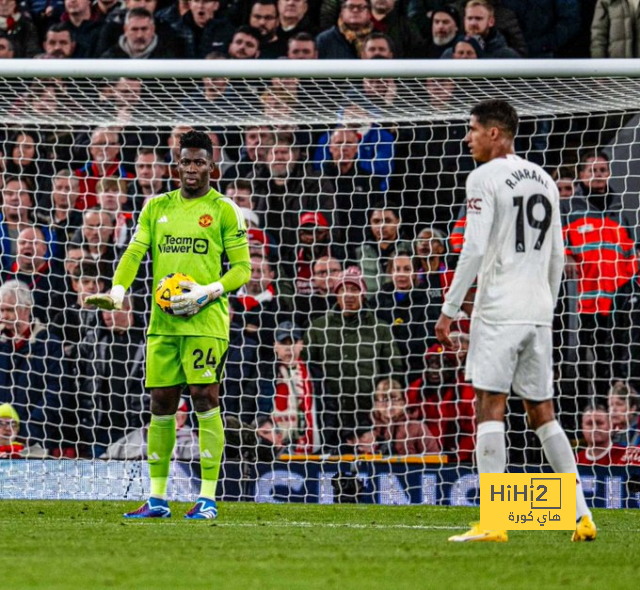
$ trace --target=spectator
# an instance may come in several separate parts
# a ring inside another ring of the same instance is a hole
[[[238,161],[227,170],[223,176],[223,183],[233,181],[240,179],[255,178],[264,176],[263,168],[266,157],[266,152],[270,147],[272,143],[272,131],[267,125],[250,125],[244,128],[242,136],[243,143]],[[254,201],[254,209],[257,208],[257,202]]]
[[[282,322],[276,327],[274,348],[276,357],[275,374],[275,393],[270,388],[260,392],[260,404],[275,426],[281,438],[280,445],[289,446],[296,452],[303,453],[311,453],[320,451],[320,433],[318,429],[316,402],[314,398],[312,381],[306,363],[300,359],[303,345],[303,333],[290,322]]]
[[[114,217],[110,212],[101,210],[97,208],[84,210],[83,217],[83,222],[81,227],[72,238],[72,242],[86,248],[92,259],[99,264],[102,276],[113,276],[113,264],[116,258],[115,237],[115,221]]]
[[[276,59],[287,54],[287,40],[278,36],[279,15],[278,12],[277,0],[254,0],[251,9],[248,24],[259,31],[261,36],[260,47],[260,58],[265,59]]]
[[[287,59],[318,59],[318,53],[315,38],[310,34],[306,32],[298,32],[288,38],[287,55]]]
[[[358,269],[351,266],[336,282],[334,287],[337,297],[337,306],[325,315],[313,321],[305,337],[302,357],[308,364],[313,379],[320,429],[324,447],[335,447],[346,442],[343,433],[359,428],[371,428],[371,415],[374,393],[377,382],[403,372],[403,364],[393,340],[389,327],[379,322],[373,312],[365,307],[366,286]]]
[[[432,436],[424,421],[420,417],[416,419],[409,415],[402,387],[396,379],[386,379],[379,382],[376,389],[373,416],[374,431],[379,448],[384,455],[422,455],[439,452],[440,448],[438,440]]]
[[[224,77],[202,77],[202,83],[187,96],[182,105],[184,116],[189,118],[198,117],[228,117],[231,108],[245,116],[252,112],[258,115],[260,108],[257,97],[254,92],[243,92],[240,81],[233,82]],[[212,51],[204,57],[208,60],[228,59],[226,53]]]
[[[275,133],[273,142],[266,154],[266,168],[264,177],[255,179],[253,183],[257,202],[256,211],[263,216],[265,230],[274,238],[280,249],[279,256],[281,260],[293,260],[296,255],[297,231],[300,212],[322,212],[330,226],[334,203],[330,185],[321,177],[302,162],[300,148],[296,145],[294,134],[286,132]]]
[[[563,167],[555,170],[552,176],[556,183],[559,193],[561,199],[566,199],[570,198],[575,194],[576,188],[576,182],[575,175],[570,169]]]
[[[252,197],[254,193],[252,183],[253,182],[241,179],[240,179],[228,184],[225,193],[225,197],[232,199],[239,208],[253,210],[253,202]]]
[[[0,404],[0,459],[17,459],[22,458],[25,450],[25,445],[17,440],[20,424],[20,419],[18,414],[11,404],[7,403]]]
[[[132,123],[140,113],[139,109],[144,108],[143,95],[144,86],[142,80],[133,78],[120,77],[116,80],[107,82],[99,98],[102,104],[100,105],[105,112],[109,113],[112,119],[119,125],[126,125]],[[134,139],[140,140],[139,136]]]
[[[509,47],[503,35],[495,26],[495,12],[493,7],[488,0],[470,0],[465,4],[464,21],[464,32],[466,36],[478,36],[482,38],[484,42],[484,57],[492,59],[499,58],[520,58],[521,56],[516,50]],[[452,47],[443,52],[441,58],[451,58],[453,51]],[[517,28],[517,23],[514,18],[514,24]]]
[[[95,206],[96,202],[96,184],[102,177],[118,177],[129,179],[134,176],[126,170],[121,161],[120,153],[121,149],[121,140],[119,128],[106,126],[98,127],[92,132],[90,137],[89,152],[91,159],[81,168],[74,172],[80,179],[79,189],[80,195],[76,203],[76,208],[82,210]]]
[[[78,417],[80,440],[86,447],[82,453],[90,457],[100,457],[108,447],[124,437],[127,431],[140,426],[144,403],[144,344],[143,329],[133,312],[131,299],[128,295],[124,300],[122,309],[114,312],[100,311],[105,328],[87,331],[78,348],[81,356],[78,368]]]
[[[75,362],[79,358],[78,347],[81,341],[85,340],[88,331],[93,330],[102,325],[101,319],[96,310],[84,307],[84,302],[87,297],[103,291],[105,285],[96,262],[87,257],[81,257],[75,267],[71,280],[73,290],[75,294],[75,300],[71,306],[66,307],[54,317],[52,324],[52,333],[62,341],[64,355]]]
[[[74,282],[76,273],[81,263],[85,260],[90,260],[90,256],[87,250],[80,246],[72,243],[68,245],[62,266],[62,270],[56,273],[57,276],[63,276],[65,285],[63,293],[65,302],[64,308],[70,307],[75,304],[77,299],[76,289],[74,287]],[[55,265],[58,267],[59,263]]]
[[[426,45],[417,26],[400,12],[396,0],[371,0],[371,20],[374,30],[384,33],[392,39],[395,57],[400,59],[424,57]]]
[[[28,445],[37,444],[51,450],[60,443],[60,425],[61,381],[64,374],[62,363],[62,353],[60,341],[32,315],[33,299],[28,286],[18,281],[9,281],[0,286],[0,315],[2,340],[0,344],[0,403],[10,403],[19,416],[20,428],[18,437]]]
[[[596,393],[602,398],[606,396],[611,378],[626,379],[630,332],[630,317],[623,310],[633,288],[632,280],[638,269],[634,241],[631,236],[620,196],[609,190],[610,167],[606,156],[600,152],[588,151],[582,155],[579,166],[579,194],[561,201],[565,240],[569,262],[573,262],[578,281],[578,310],[580,325],[578,331],[578,393],[584,401]]]
[[[591,28],[591,58],[635,58],[640,57],[640,49],[638,43],[638,36],[640,32],[640,22],[637,17],[637,6],[633,1],[625,0],[598,0],[596,5]]]
[[[13,43],[6,32],[0,31],[0,59],[13,59],[15,56],[15,51]]]
[[[7,174],[15,177],[27,179],[34,192],[35,204],[42,206],[45,194],[49,192],[51,187],[50,178],[54,172],[52,166],[43,152],[41,145],[45,141],[41,134],[33,130],[22,130],[15,133],[10,137],[7,147],[7,160],[5,164]]]
[[[75,57],[76,44],[74,32],[67,21],[62,23],[55,23],[48,28],[43,45],[45,54],[40,56],[49,58],[64,59]]]
[[[251,26],[245,25],[236,29],[228,49],[228,55],[230,59],[258,59],[260,56],[260,49],[262,36],[259,30]]]
[[[11,43],[13,50],[13,56],[17,58],[33,58],[39,51],[39,42],[37,29],[28,12],[23,12],[19,6],[16,0],[4,0],[0,5],[0,31],[6,34]]]
[[[335,216],[334,222],[340,242],[347,244],[347,258],[355,260],[357,247],[364,242],[368,208],[381,189],[381,180],[373,175],[371,167],[364,164],[359,157],[359,136],[355,129],[338,127],[330,135],[328,141],[328,158],[320,163],[323,178],[331,184],[331,191],[335,196],[335,202],[340,204]]]
[[[444,51],[452,47],[454,41],[460,32],[460,15],[455,7],[450,5],[446,5],[435,9],[431,13],[431,21],[429,41],[426,52],[426,57],[431,58],[440,58]]]
[[[640,399],[635,389],[628,383],[618,381],[613,384],[609,391],[608,398],[608,405],[609,415],[612,432],[612,439],[615,444],[625,447],[628,446],[640,447],[640,417],[638,413],[640,409]]]
[[[277,34],[278,38],[287,43],[296,35],[300,33],[313,34],[316,32],[316,27],[311,20],[308,13],[309,7],[308,0],[278,0],[279,23]]]
[[[90,333],[97,331],[103,324],[98,310],[86,308],[83,303],[87,297],[104,291],[105,283],[100,274],[99,266],[87,256],[75,265],[75,271],[71,278],[71,285],[75,295],[75,300],[54,317],[51,327],[51,333],[62,342],[62,349],[65,366],[63,382],[62,414],[64,427],[63,434],[66,443],[75,445],[78,441],[78,401],[77,394],[79,387],[81,360],[90,354],[81,347],[83,342],[95,342],[95,336],[88,337]],[[72,456],[77,456],[77,449],[67,446],[62,450]]]
[[[17,237],[22,230],[32,225],[34,216],[34,204],[31,185],[27,180],[15,177],[5,176],[4,181],[4,186],[2,190],[2,202],[0,228],[1,271],[6,272],[12,268],[17,251]]]
[[[392,103],[395,95],[395,83],[389,78],[363,79],[362,92],[350,92],[348,96],[349,103],[342,112],[340,125],[337,129],[344,127],[354,131],[357,141],[347,141],[352,134],[333,136],[331,130],[321,136],[313,155],[314,169],[321,169],[326,161],[336,157],[331,152],[333,146],[345,160],[355,145],[359,162],[364,171],[380,176],[379,188],[386,191],[389,184],[389,177],[394,170],[395,136],[380,123],[374,121],[381,103],[386,108]],[[341,138],[340,145],[331,146],[331,142]],[[346,144],[350,144],[348,149]]]
[[[374,31],[367,36],[363,44],[361,54],[361,59],[392,59],[395,57],[394,52],[394,43],[390,37],[384,33],[378,31]],[[390,100],[388,104],[392,104]],[[367,80],[368,79],[364,79],[363,82]]]
[[[159,150],[157,149],[143,147],[138,149],[135,162],[135,173],[134,180],[130,182],[127,191],[130,198],[128,202],[135,215],[139,214],[147,200],[159,195],[170,191],[171,189],[167,175],[167,166]]]
[[[119,252],[123,251],[129,243],[134,230],[133,214],[129,210],[128,203],[127,182],[122,179],[116,178],[103,178],[98,182],[97,187],[98,206],[100,210],[105,211],[111,214],[115,223],[113,240],[115,248]]]
[[[197,431],[187,424],[189,416],[189,408],[187,400],[181,396],[176,415],[176,442],[173,454],[173,460],[189,462],[199,459],[200,453],[198,436]],[[108,447],[101,458],[107,460],[141,460],[147,458],[148,425],[131,431]]]
[[[231,324],[231,334],[224,386],[225,394],[222,398],[225,410],[244,423],[249,424],[254,422],[259,411],[258,402],[258,390],[267,386],[267,382],[273,384],[273,354],[274,332],[277,323],[282,320],[282,304],[278,294],[275,274],[268,260],[257,254],[251,254],[251,279],[234,297],[230,297],[230,305],[233,317]]]
[[[578,465],[601,465],[606,466],[622,464],[625,453],[625,448],[613,443],[609,415],[605,407],[601,405],[593,405],[586,408],[582,415],[581,426],[585,446],[577,454],[576,461]]]
[[[529,58],[555,58],[569,43],[575,39],[580,30],[580,4],[583,4],[578,0],[529,0],[525,3],[518,0],[502,0],[503,6],[515,12],[527,46],[527,54]]]
[[[453,275],[446,265],[446,239],[444,234],[437,229],[425,228],[419,232],[414,243],[414,255],[417,261],[416,287],[423,290],[427,301],[426,305],[427,345],[435,344],[435,325],[439,317],[444,300],[444,294],[450,283]]]
[[[50,213],[42,218],[45,224],[50,226],[59,256],[63,255],[69,241],[81,226],[82,222],[82,214],[76,208],[79,186],[79,180],[69,169],[64,169],[57,172],[53,177],[51,194],[49,199],[50,205],[49,209]]]
[[[331,256],[323,256],[317,259],[312,269],[312,294],[310,299],[308,319],[309,323],[318,317],[323,315],[336,305],[336,301],[334,287],[343,270],[341,262],[337,259]]]
[[[127,13],[134,8],[144,8],[154,16],[156,33],[177,57],[184,58],[193,56],[186,52],[184,40],[173,32],[172,25],[180,20],[180,15],[172,19],[163,18],[161,14],[165,11],[156,11],[158,0],[124,0],[124,6],[120,5],[109,13],[102,23],[95,51],[95,56],[100,56],[113,46],[117,44],[124,31],[124,25]],[[190,8],[187,3],[187,10]]]
[[[438,440],[441,448],[444,452],[453,454],[458,461],[471,461],[475,447],[475,423],[474,392],[470,383],[466,383],[462,370],[463,359],[455,352],[445,348],[437,342],[428,349],[425,360],[426,364],[423,375],[411,383],[407,392],[407,399],[411,412],[422,417],[430,431]]]
[[[91,0],[64,0],[65,11],[61,17],[61,23],[67,23],[73,34],[76,44],[74,55],[75,58],[87,58],[94,57],[101,26],[100,20],[100,16],[97,11],[92,10]]]
[[[362,270],[364,280],[367,286],[367,291],[375,296],[389,278],[386,270],[390,261],[397,252],[411,252],[411,244],[400,238],[400,221],[399,210],[382,202],[373,205],[369,212],[369,223],[367,227],[367,240],[356,249],[356,258]]]
[[[104,59],[170,59],[178,57],[172,48],[166,44],[156,33],[155,21],[152,13],[143,8],[133,8],[127,12],[124,22],[123,33],[119,38],[117,44],[113,45],[99,56]]]
[[[319,59],[356,59],[360,56],[362,43],[367,36],[373,29],[371,19],[370,4],[369,0],[341,0],[340,16],[337,23],[329,29],[320,33],[316,40]]]
[[[61,296],[64,291],[64,283],[61,277],[56,275],[52,270],[50,260],[46,258],[49,253],[50,244],[47,239],[49,232],[43,228],[35,226],[23,229],[18,236],[16,261],[11,271],[6,276],[6,280],[18,280],[30,288],[33,302],[32,307],[32,316],[46,326],[63,307]]]
[[[189,5],[191,9],[171,24],[176,34],[183,39],[186,45],[185,55],[201,59],[213,51],[226,51],[233,36],[234,29],[230,22],[224,17],[217,15],[220,5],[219,0],[190,0]]]
[[[391,327],[391,331],[400,353],[407,363],[409,374],[408,379],[412,381],[421,375],[424,368],[424,358],[426,350],[427,334],[427,316],[428,302],[426,291],[416,288],[417,276],[417,261],[413,259],[411,253],[401,251],[396,253],[389,259],[387,272],[390,276],[390,280],[384,283],[381,290],[372,297],[371,306],[376,312],[378,319]]]
[[[479,59],[484,57],[483,40],[479,37],[468,36],[458,37],[454,43],[452,49],[453,51],[451,57],[454,59]]]
[[[292,302],[288,306],[293,310],[295,325],[305,328],[309,325],[314,291],[313,276],[313,268],[317,259],[330,257],[336,248],[332,243],[328,220],[323,213],[315,212],[307,212],[300,214],[298,234],[297,252],[294,259],[283,259],[280,264],[281,272],[280,286],[283,297]]]

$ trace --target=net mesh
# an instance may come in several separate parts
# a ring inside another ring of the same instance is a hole
[[[145,201],[179,186],[175,165],[179,135],[191,127],[208,131],[215,143],[213,185],[241,206],[249,227],[253,271],[250,284],[229,297],[233,325],[222,398],[227,438],[222,493],[229,499],[452,503],[475,502],[473,391],[463,378],[469,323],[464,313],[455,322],[456,350],[441,349],[433,329],[463,241],[465,178],[475,166],[463,144],[469,109],[482,98],[507,98],[523,118],[516,144],[517,153],[555,173],[563,196],[563,215],[569,258],[554,332],[557,405],[563,426],[579,448],[587,495],[607,506],[638,505],[634,466],[640,463],[637,390],[640,374],[637,266],[640,178],[638,78],[425,79],[413,78],[281,79],[120,79],[72,78],[4,79],[0,91],[2,166],[2,253],[0,399],[16,409],[20,423],[12,426],[10,410],[4,412],[0,454],[17,459],[0,463],[2,497],[136,497],[148,493],[147,471],[135,462],[145,458],[149,400],[144,387],[145,329],[153,299],[150,261],[145,259],[122,314],[104,314],[82,306],[85,296],[108,287]],[[177,498],[193,497],[198,476],[197,425],[187,393],[180,411],[173,494]],[[510,469],[536,469],[544,464],[537,439],[527,430],[522,404],[515,396],[508,404],[508,448]],[[339,279],[365,283],[368,301],[357,325],[336,320],[334,286]],[[601,207],[586,214],[581,208],[595,167],[578,165],[588,149],[604,150],[611,174]],[[581,219],[610,219],[616,229],[589,244],[577,244]],[[594,314],[589,301],[608,302]],[[15,278],[26,285],[27,295],[12,282]],[[76,458],[72,464],[50,460]]]

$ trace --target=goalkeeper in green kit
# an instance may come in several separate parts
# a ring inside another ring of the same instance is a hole
[[[205,132],[192,131],[182,135],[178,166],[181,188],[152,199],[143,209],[133,238],[117,267],[110,293],[88,297],[86,302],[106,310],[116,310],[121,308],[126,289],[132,284],[145,253],[151,248],[154,285],[167,275],[180,272],[189,274],[196,282],[181,282],[182,294],[172,297],[168,314],[154,304],[147,335],[146,386],[151,389],[151,419],[148,436],[148,457],[151,485],[150,498],[138,510],[125,514],[125,518],[169,518],[171,514],[166,498],[167,483],[176,434],[175,416],[184,384],[188,385],[198,421],[202,485],[199,498],[185,517],[189,519],[209,519],[217,517],[215,495],[224,443],[224,433],[219,404],[219,390],[229,341],[229,317],[226,293],[236,290],[249,280],[251,269],[245,222],[241,212],[235,204],[210,187],[213,150],[209,136]],[[228,258],[230,269],[222,276],[222,255]]]

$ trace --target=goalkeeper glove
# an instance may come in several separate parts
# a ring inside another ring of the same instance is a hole
[[[192,316],[198,313],[205,305],[221,296],[224,292],[224,288],[220,282],[214,282],[208,285],[200,285],[194,282],[188,281],[182,281],[178,284],[186,291],[182,295],[171,297],[171,308],[175,315],[181,315]]]
[[[92,305],[100,309],[111,311],[116,310],[120,310],[122,307],[125,293],[125,289],[120,285],[114,285],[108,294],[101,294],[89,296],[85,300],[85,305]]]

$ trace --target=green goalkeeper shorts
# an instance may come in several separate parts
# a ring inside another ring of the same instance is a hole
[[[219,338],[202,336],[165,336],[151,335],[147,337],[146,386],[150,388],[170,387],[183,384],[194,385],[216,384],[221,382],[225,362],[228,350],[228,341]]]

